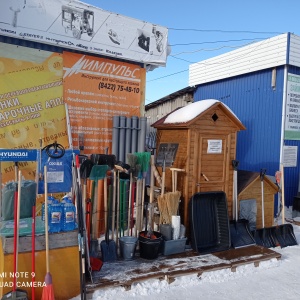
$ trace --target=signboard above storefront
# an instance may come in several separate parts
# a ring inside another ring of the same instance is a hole
[[[300,76],[293,74],[288,74],[287,87],[286,113],[285,116],[285,133],[284,138],[287,140],[300,140]]]
[[[34,0],[0,0],[0,35],[11,36],[16,38],[29,40],[97,54],[142,63],[148,65],[165,66],[167,58],[167,48],[168,30],[164,27],[103,10],[97,7],[91,6],[79,1],[59,0],[52,1]]]

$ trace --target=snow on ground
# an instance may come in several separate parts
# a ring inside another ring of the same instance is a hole
[[[154,299],[158,296],[160,300],[177,300],[190,299],[220,300],[228,299],[233,300],[262,299],[266,300],[270,299],[274,300],[281,299],[289,300],[300,299],[300,246],[294,246],[281,249],[280,247],[272,248],[283,256],[280,261],[275,259],[260,263],[259,267],[255,267],[251,264],[238,267],[236,273],[226,269],[222,270],[203,273],[199,279],[196,275],[183,276],[176,279],[173,283],[169,284],[165,281],[151,280],[133,285],[131,290],[127,291],[120,287],[104,289],[100,289],[94,292],[93,296],[93,300],[114,299],[128,299],[141,300]],[[293,225],[295,234],[298,242],[300,242],[300,226]],[[80,299],[79,296],[74,299]]]

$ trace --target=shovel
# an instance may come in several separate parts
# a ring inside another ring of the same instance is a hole
[[[237,169],[239,162],[236,160],[232,160],[232,164],[234,171],[234,176],[233,183],[234,181],[233,196],[233,203],[235,219],[231,221],[230,222],[230,227],[231,243],[233,248],[240,248],[252,245],[255,245],[255,241],[251,233],[249,228],[249,224],[248,220],[244,219],[238,219],[237,188]]]
[[[93,248],[97,248],[97,246],[93,247],[93,245],[98,245],[98,237],[99,233],[98,226],[98,219],[100,212],[98,209],[100,205],[98,205],[98,181],[104,179],[106,180],[106,173],[108,169],[108,165],[94,165],[91,170],[90,176],[89,178],[95,182],[93,205],[93,214],[95,214],[92,219],[92,235],[91,248],[95,250],[94,251],[92,250],[91,256],[93,256],[97,257],[96,249]]]
[[[289,246],[291,246],[298,245],[298,243],[295,236],[292,224],[285,224],[285,218],[284,211],[285,207],[284,194],[284,168],[283,164],[280,165],[281,173],[281,189],[282,209],[282,225],[275,227],[275,235],[278,242],[282,249],[283,248]]]
[[[84,180],[83,183],[83,209],[86,205],[86,210],[85,214],[89,214],[91,213],[90,209],[89,208],[89,199],[86,199],[87,185],[87,178],[91,177],[90,176],[91,171],[94,165],[94,162],[90,159],[85,159],[80,166],[80,178]],[[91,218],[87,215],[86,220],[87,233],[87,237],[88,245],[90,245],[90,222],[89,222]]]
[[[85,238],[87,242],[86,243],[87,262],[91,280],[93,284],[92,272],[90,271],[100,271],[102,264],[101,260],[95,257],[90,257],[90,251],[89,246],[90,248],[90,224],[86,222],[87,219],[90,220],[90,218],[83,218],[83,223],[85,231],[84,231],[86,236]],[[94,165],[93,161],[89,159],[85,159],[80,166],[80,178],[84,180],[83,189],[83,195],[82,204],[83,216],[86,216],[87,213],[89,213],[90,215],[90,209],[88,208],[88,212],[85,208],[90,206],[88,202],[87,204],[86,194],[87,190],[87,180],[90,176],[91,171]]]
[[[100,245],[102,256],[102,261],[105,262],[109,262],[116,261],[117,259],[117,247],[116,242],[112,239],[111,241],[109,238],[109,220],[108,216],[107,189],[107,184],[106,179],[105,177],[104,187],[105,191],[104,195],[105,195],[104,199],[105,209],[105,240],[101,241]]]
[[[261,187],[261,200],[262,220],[262,228],[255,231],[254,238],[256,242],[256,244],[267,248],[271,248],[276,247],[276,243],[274,237],[274,228],[265,228],[264,217],[264,178],[266,171],[266,169],[261,169],[260,173]]]

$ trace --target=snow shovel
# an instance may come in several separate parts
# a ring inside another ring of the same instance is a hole
[[[265,228],[264,217],[264,178],[266,171],[266,169],[261,169],[260,173],[261,187],[261,200],[262,220],[262,227],[261,229],[257,229],[254,234],[254,238],[256,242],[256,244],[267,248],[271,248],[276,247],[276,243],[274,237],[274,229],[273,227],[269,228]]]
[[[106,225],[105,236],[105,240],[101,241],[100,246],[101,251],[102,255],[102,261],[105,262],[112,262],[117,260],[117,248],[116,243],[114,240],[110,240],[109,238],[109,234],[108,209],[105,213],[107,214],[106,221],[107,219]]]
[[[232,165],[234,170],[233,187],[233,203],[234,213],[235,219],[230,221],[230,227],[231,243],[233,248],[240,248],[252,245],[255,245],[255,241],[250,231],[249,226],[249,221],[245,219],[238,219],[237,186],[237,169],[239,162],[236,160],[232,160]]]
[[[93,283],[92,272],[90,271],[100,271],[100,270],[102,266],[102,261],[99,259],[95,257],[90,257],[90,235],[89,237],[90,229],[90,225],[89,223],[87,224],[85,216],[87,215],[87,211],[86,209],[87,203],[86,194],[87,184],[87,180],[90,176],[91,171],[94,165],[94,164],[91,159],[86,159],[81,163],[78,175],[77,175],[79,179],[80,178],[79,182],[80,182],[82,178],[84,181],[82,194],[83,194],[82,204],[83,224],[84,228],[84,232],[86,243],[85,242],[86,249],[87,263],[89,272],[92,283]],[[89,227],[88,229],[86,228]]]
[[[281,189],[282,209],[282,225],[275,227],[275,236],[281,248],[285,248],[283,247],[298,245],[298,243],[295,236],[292,224],[285,224],[285,220],[284,211],[285,207],[284,194],[284,169],[283,164],[280,165],[281,171],[281,181],[282,181],[281,185]]]

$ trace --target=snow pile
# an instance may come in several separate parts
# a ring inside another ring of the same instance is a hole
[[[216,103],[219,103],[220,101],[213,99],[207,99],[209,100],[204,100],[195,102],[175,111],[168,115],[164,122],[164,124],[171,123],[182,123],[187,122],[194,119],[196,117]]]
[[[212,99],[208,99],[204,100],[198,101],[188,105],[176,110],[168,115],[164,121],[164,124],[183,123],[189,122],[195,118],[199,115],[207,110],[216,103],[222,103],[218,100]],[[238,119],[236,115],[234,113],[228,106],[223,103],[221,104],[237,119]]]

